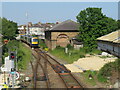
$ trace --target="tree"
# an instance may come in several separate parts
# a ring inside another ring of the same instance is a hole
[[[91,50],[97,47],[96,41],[96,37],[97,38],[104,35],[116,30],[117,28],[117,21],[116,21],[111,18],[105,16],[101,11],[103,9],[99,8],[85,8],[87,9],[83,10],[76,16],[77,20],[78,21],[80,26],[79,29],[80,32],[78,38],[79,39],[82,41],[83,41],[84,45],[84,47],[90,50]]]
[[[0,35],[2,31],[2,20],[0,16]]]
[[[118,29],[120,29],[120,20],[118,20]]]
[[[4,39],[14,39],[16,35],[17,27],[17,23],[16,23],[12,21],[7,20],[6,18],[2,18],[2,34]]]

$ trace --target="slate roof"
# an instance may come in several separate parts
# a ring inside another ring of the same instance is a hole
[[[84,43],[76,39],[75,39],[73,40],[72,40],[74,44],[79,45],[83,44]]]
[[[72,30],[78,31],[79,27],[78,23],[75,22],[71,20],[67,20],[65,21],[60,23],[53,26],[51,29],[45,31],[74,31]]]
[[[98,40],[107,41],[116,43],[120,43],[120,30],[116,30],[118,31],[115,31],[111,33],[98,38],[96,39]]]

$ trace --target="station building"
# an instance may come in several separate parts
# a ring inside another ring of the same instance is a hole
[[[78,32],[79,27],[78,23],[75,22],[71,20],[66,20],[66,21],[59,23],[58,23],[51,28],[52,29],[45,30],[45,42],[48,47],[48,48],[52,50],[56,48],[56,46],[66,47],[69,43],[70,45],[70,40],[73,40],[71,39],[78,35],[79,31]]]
[[[98,49],[101,50],[105,51],[114,55],[120,57],[120,30],[115,31],[113,32],[98,38],[97,39]]]

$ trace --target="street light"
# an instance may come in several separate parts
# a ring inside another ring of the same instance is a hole
[[[15,60],[16,64],[16,72],[18,70],[17,63],[17,49],[18,49],[15,45],[14,47],[16,51],[15,52],[16,56]]]

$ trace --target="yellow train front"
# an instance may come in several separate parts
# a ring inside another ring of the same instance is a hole
[[[31,45],[29,46],[34,47],[38,47],[38,37],[37,36],[33,36],[31,39],[31,44],[30,42]]]
[[[38,47],[38,43],[39,45],[38,41],[38,37],[36,36],[25,35],[21,35],[21,40],[26,43],[32,47]]]

